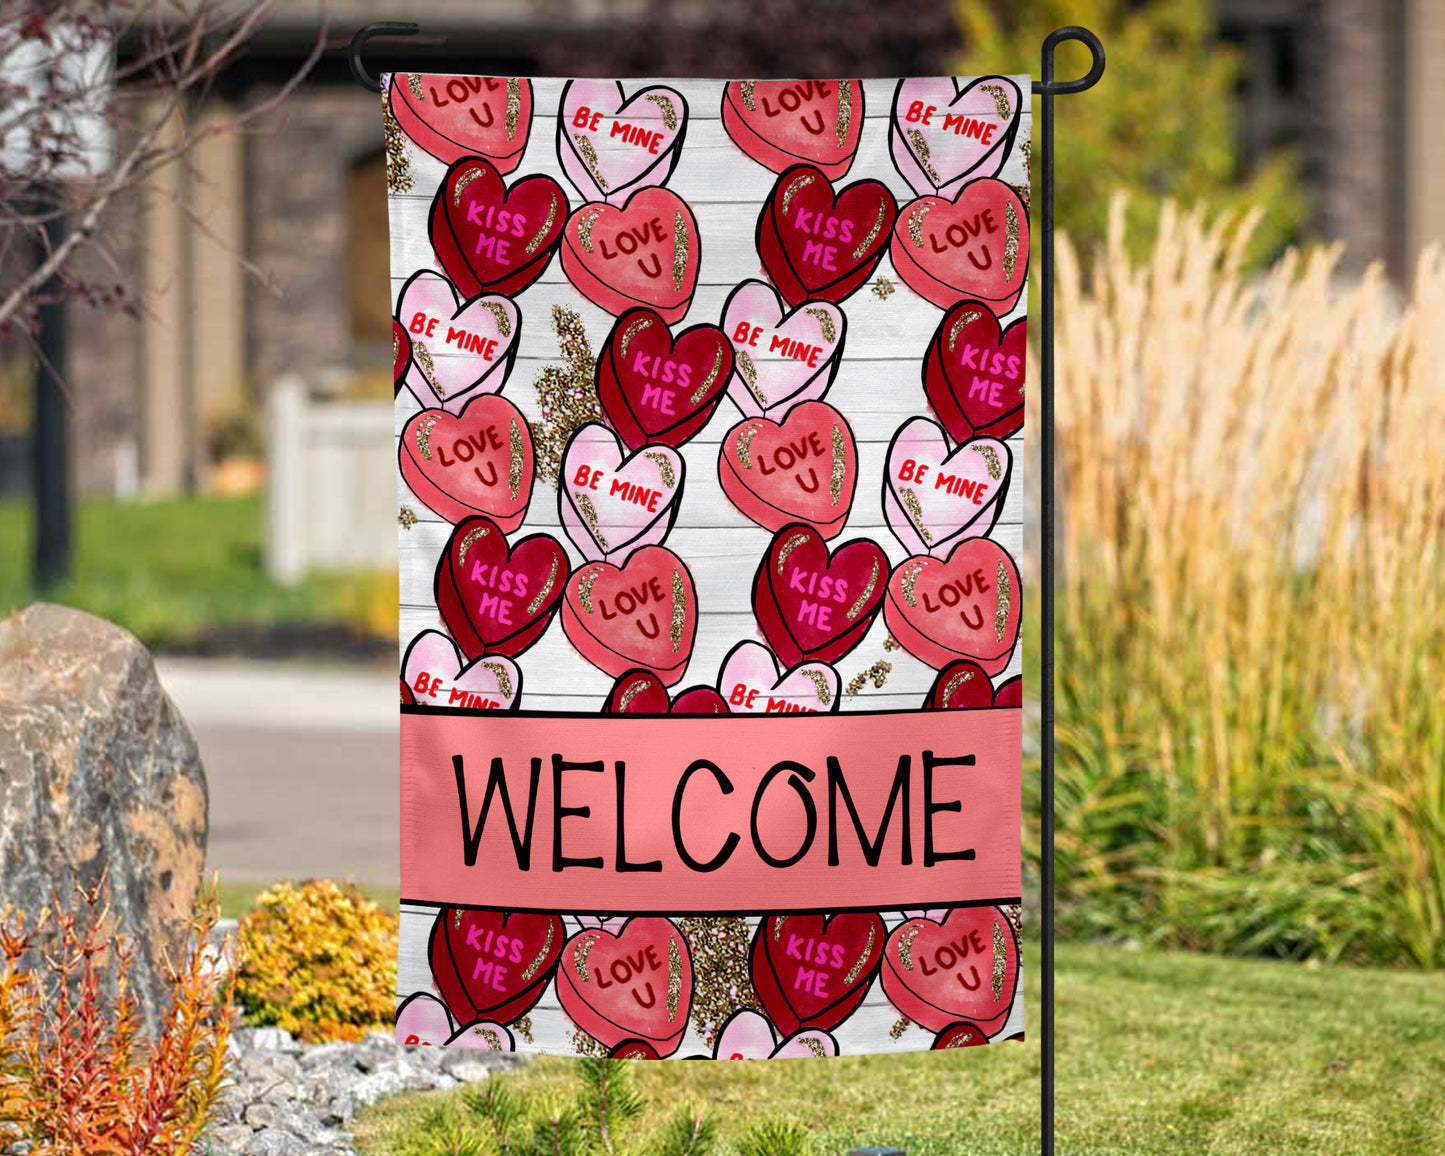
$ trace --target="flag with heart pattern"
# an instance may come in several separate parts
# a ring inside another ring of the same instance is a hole
[[[398,1042],[631,1058],[804,1058],[963,1047],[1023,1037],[1020,853],[1022,447],[1030,258],[1029,79],[1025,76],[743,81],[544,79],[396,73],[383,80],[391,254],[400,597],[402,914],[396,997]]]

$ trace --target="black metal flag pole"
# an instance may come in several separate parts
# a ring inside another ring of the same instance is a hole
[[[1041,1082],[1041,1147],[1043,1156],[1054,1155],[1055,1056],[1054,919],[1054,725],[1055,719],[1054,656],[1054,475],[1054,197],[1055,191],[1054,96],[1081,93],[1093,87],[1103,75],[1106,55],[1098,36],[1081,26],[1067,26],[1051,32],[1043,42],[1040,79],[1034,82],[1032,92],[1041,97],[1041,216],[1042,222],[1040,380],[1039,384],[1041,492],[1040,496],[1041,678],[1040,726],[1042,939]],[[351,73],[359,85],[379,95],[381,83],[364,69],[360,53],[368,40],[376,36],[416,36],[420,26],[411,22],[376,22],[360,28],[351,39],[348,55]],[[1071,81],[1054,81],[1054,49],[1069,39],[1086,45],[1092,56],[1091,68],[1083,78]]]

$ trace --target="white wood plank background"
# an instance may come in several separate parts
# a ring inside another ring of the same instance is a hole
[[[840,369],[825,400],[849,418],[859,451],[859,482],[847,526],[834,545],[858,536],[875,539],[895,564],[908,556],[887,528],[880,499],[884,456],[894,431],[910,417],[928,412],[919,374],[923,356],[943,313],[907,289],[885,256],[877,270],[898,288],[884,301],[865,288],[842,304],[849,323]],[[682,450],[689,472],[677,522],[665,544],[690,564],[700,608],[696,644],[682,686],[715,683],[723,656],[741,639],[761,638],[751,608],[751,579],[772,535],[737,512],[721,491],[716,462],[720,441],[743,415],[725,398],[703,431]],[[754,242],[756,216],[776,177],[735,148],[718,119],[723,81],[625,82],[626,93],[660,82],[681,91],[689,103],[689,122],[680,160],[667,185],[692,205],[702,242],[699,282],[689,313],[676,329],[705,322],[720,323],[724,301],[739,281],[765,278]],[[577,309],[595,353],[615,320],[571,289],[555,256],[540,280],[517,297],[523,318],[514,368],[502,392],[538,427],[540,414],[534,382],[544,365],[561,363],[550,317],[554,304]],[[522,710],[597,710],[613,681],[579,657],[555,619],[538,643],[519,659],[526,677]],[[418,631],[442,626],[431,596],[435,567],[450,528],[415,498],[397,473],[397,497],[420,521],[399,533],[401,620],[399,655]],[[867,683],[857,696],[844,696],[841,709],[910,709],[919,706],[936,673],[901,650],[885,651],[886,629],[880,616],[862,643],[836,665],[844,684],[879,660],[892,664],[883,689]],[[413,194],[391,197],[393,299],[417,268],[439,268],[426,237],[431,196],[447,167],[412,145]],[[888,155],[888,125],[895,80],[864,80],[866,116],[856,161],[840,185],[867,177],[885,182],[903,206],[914,197]],[[534,80],[534,123],[521,165],[507,180],[542,172],[560,181],[574,210],[583,202],[563,171],[556,155],[556,114],[564,79]],[[1022,433],[1013,438],[1014,468],[1007,500],[992,537],[1022,561]],[[583,561],[560,527],[553,488],[538,480],[524,526],[512,538],[542,530],[561,540],[575,566]],[[396,403],[396,434],[421,406],[404,388]],[[1017,143],[1000,177],[1017,185],[1027,179]],[[1021,646],[995,684],[1021,672]],[[565,672],[566,690],[547,685],[547,671]],[[1016,141],[1027,140],[1031,122],[1027,110]],[[1026,292],[1004,324],[1024,314]]]

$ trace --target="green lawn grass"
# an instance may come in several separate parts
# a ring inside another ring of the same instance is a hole
[[[1058,951],[1058,1151],[1065,1154],[1271,1156],[1406,1156],[1445,1152],[1445,979],[1438,974],[1335,969],[1065,944]],[[653,1104],[637,1135],[645,1135],[682,1102],[706,1103],[719,1124],[725,1146],[762,1117],[787,1116],[804,1123],[815,1135],[817,1156],[833,1156],[865,1144],[894,1144],[913,1156],[1014,1156],[1038,1152],[1039,1053],[1034,1040],[960,1051],[813,1062],[638,1064],[638,1085]],[[365,1156],[396,1154],[429,1107],[453,1092],[392,1099],[363,1114],[356,1133]],[[523,1090],[545,1092],[571,1084],[570,1061],[543,1058],[513,1078]],[[1030,1024],[1036,1023],[1038,981],[1029,971]]]
[[[318,574],[290,588],[270,580],[263,567],[264,509],[260,495],[236,498],[196,497],[138,502],[80,501],[75,515],[73,576],[45,597],[98,615],[131,630],[151,647],[185,643],[207,628],[287,622],[332,622],[354,617],[350,605],[358,600],[351,579]],[[30,586],[31,512],[26,502],[0,501],[0,614],[23,606],[37,597]]]
[[[272,884],[261,882],[220,880],[217,885],[216,896],[220,915],[225,918],[239,919],[256,906],[257,897]],[[392,912],[399,910],[399,891],[392,888],[381,888],[357,883],[358,890],[369,899]]]

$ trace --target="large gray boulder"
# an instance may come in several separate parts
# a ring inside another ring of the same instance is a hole
[[[96,617],[43,602],[0,620],[0,902],[37,914],[57,892],[68,901],[75,883],[91,885],[106,873],[119,933],[135,941],[133,989],[150,1026],[165,1001],[164,956],[184,948],[183,932],[201,883],[206,851],[209,797],[197,746],[177,709],[161,689],[150,654],[133,635]]]

